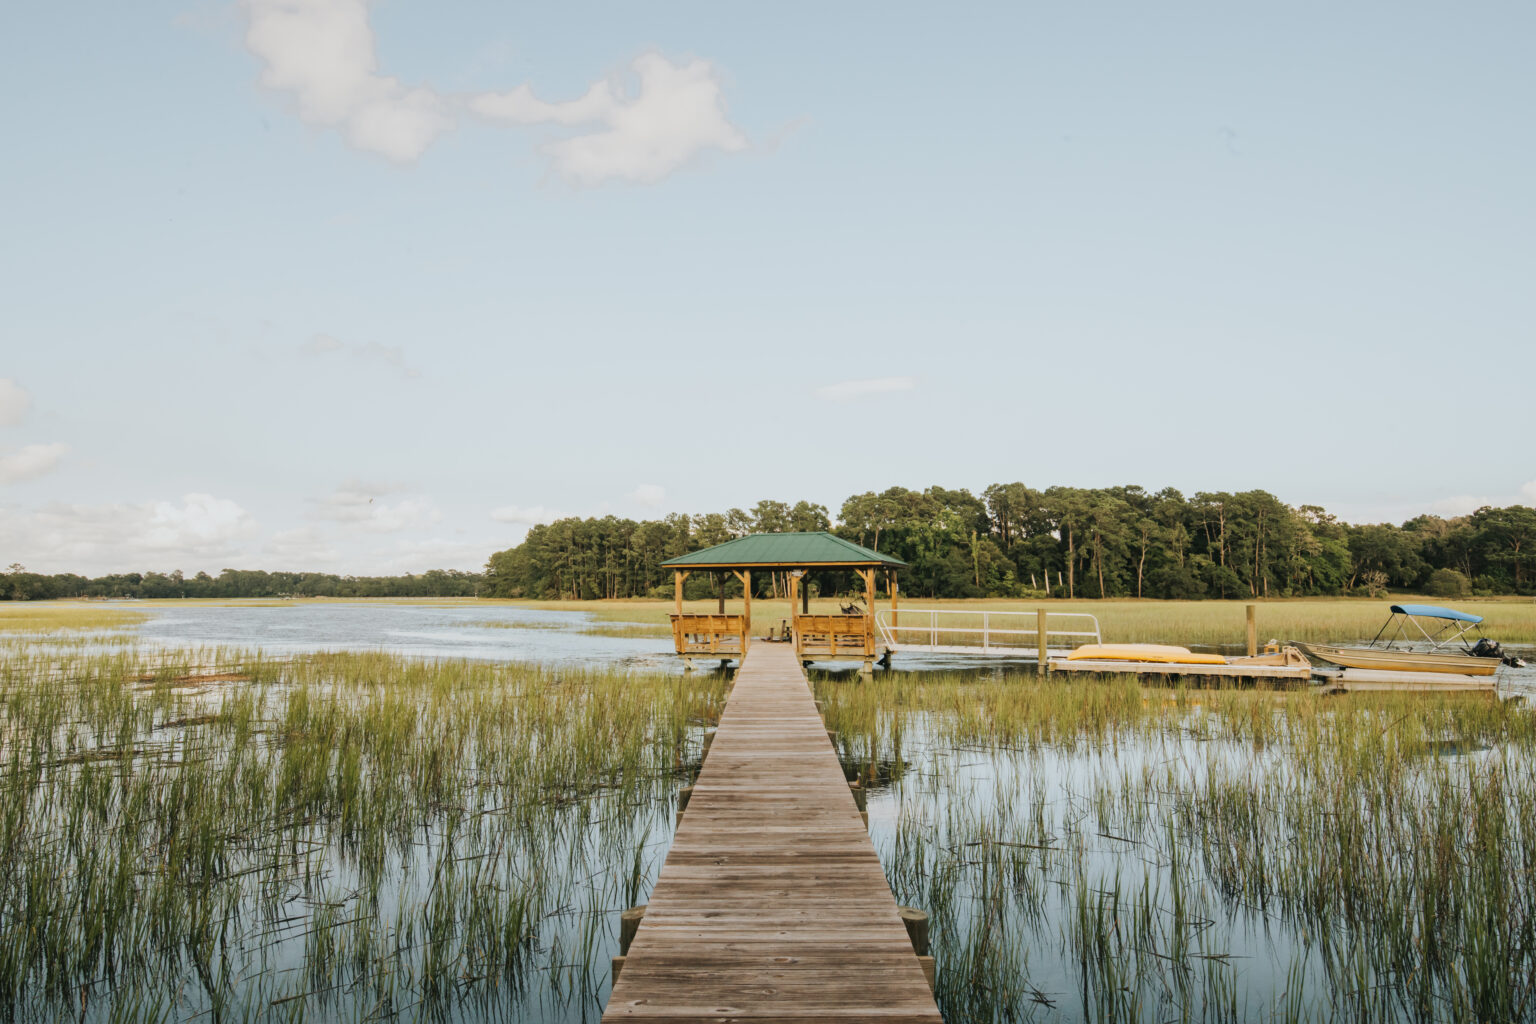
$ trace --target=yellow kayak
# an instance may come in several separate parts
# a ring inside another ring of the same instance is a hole
[[[1092,660],[1192,664],[1226,664],[1226,659],[1220,655],[1194,653],[1184,647],[1152,644],[1090,644],[1075,649],[1067,656],[1067,660]]]

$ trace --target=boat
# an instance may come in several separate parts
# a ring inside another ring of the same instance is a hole
[[[1067,660],[1088,660],[1178,664],[1209,664],[1222,665],[1227,663],[1227,659],[1217,654],[1196,654],[1185,647],[1154,644],[1090,644],[1076,648],[1067,656]]]
[[[1495,674],[1501,663],[1519,666],[1524,663],[1506,654],[1498,643],[1482,635],[1479,626],[1483,617],[1439,606],[1402,604],[1390,606],[1391,615],[1373,640],[1365,647],[1349,647],[1292,641],[1294,646],[1313,658],[1351,669],[1379,671],[1448,673],[1471,676],[1490,676]],[[1478,637],[1474,643],[1467,635],[1475,631]],[[1433,628],[1427,628],[1422,620],[1430,620]]]

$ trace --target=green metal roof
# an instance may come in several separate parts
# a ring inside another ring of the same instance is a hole
[[[822,531],[818,532],[752,534],[662,562],[665,567],[748,567],[756,565],[786,565],[800,567],[835,564],[842,565],[905,567],[906,563]]]

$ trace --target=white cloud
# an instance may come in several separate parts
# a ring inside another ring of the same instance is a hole
[[[322,334],[316,334],[300,349],[307,354],[318,354],[341,351],[346,348],[346,344],[333,336]]]
[[[30,410],[32,404],[30,395],[12,380],[7,378],[0,378],[0,426],[14,426],[22,422]]]
[[[12,452],[0,454],[0,486],[37,478],[54,470],[69,450],[69,445],[56,442],[45,444],[35,444],[24,446]]]
[[[531,525],[551,522],[558,517],[558,513],[554,510],[541,505],[526,507],[508,505],[498,507],[491,512],[490,517],[493,521],[512,524]]]
[[[1436,501],[1431,503],[1430,510],[1436,514],[1446,517],[1466,515],[1484,506],[1504,507],[1515,504],[1536,507],[1536,479],[1522,485],[1515,495],[1485,496],[1462,495]]]
[[[439,538],[431,538],[418,541],[399,541],[391,551],[377,553],[372,559],[367,572],[379,574],[420,573],[431,569],[454,569],[477,572],[482,571],[491,553],[506,547],[505,542],[487,541],[452,541]]]
[[[196,547],[222,544],[232,539],[249,535],[254,524],[248,514],[238,503],[206,494],[195,493],[184,496],[180,505],[167,501],[155,501],[143,535],[145,543],[156,549],[174,549],[187,545]]]
[[[573,184],[592,185],[613,179],[652,183],[689,163],[706,150],[737,152],[748,148],[746,136],[727,119],[719,73],[710,61],[697,59],[675,64],[660,54],[646,53],[630,63],[636,86],[631,94],[617,76],[596,82],[580,98],[562,102],[540,101],[526,83],[508,92],[461,96],[443,95],[427,85],[410,86],[380,72],[377,43],[368,15],[368,0],[240,0],[247,17],[246,46],[263,64],[262,85],[290,96],[304,122],[337,131],[352,147],[403,163],[417,160],[441,135],[452,130],[463,107],[489,120],[525,125],[558,125],[577,130],[541,148],[558,174]]]
[[[313,526],[303,526],[274,533],[263,546],[261,562],[279,570],[300,571],[317,564],[330,565],[339,561],[342,555],[323,530]]]
[[[622,81],[615,78],[594,83],[582,97],[564,102],[542,102],[526,84],[504,94],[483,94],[469,100],[470,109],[485,117],[523,124],[592,125],[592,129],[546,144],[542,149],[560,175],[573,184],[594,185],[613,179],[652,183],[689,163],[706,150],[738,152],[747,148],[746,136],[727,119],[720,79],[712,63],[701,58],[677,65],[656,52],[637,57],[630,67],[638,86],[632,95],[626,95]]]
[[[0,533],[7,537],[13,550],[38,572],[69,571],[96,575],[111,572],[176,569],[217,571],[225,564],[245,557],[247,540],[257,533],[257,524],[237,502],[194,492],[179,500],[99,505],[55,504],[24,513],[0,513]]]
[[[408,496],[392,504],[381,499],[401,489],[393,485],[368,483],[357,480],[349,480],[319,502],[316,513],[320,518],[375,532],[395,532],[438,523],[444,518],[436,505],[426,496]]]
[[[844,401],[877,394],[911,391],[916,387],[915,378],[904,376],[849,380],[819,387],[814,392],[816,397],[827,400]]]
[[[246,46],[264,62],[262,85],[291,95],[304,122],[336,129],[351,146],[401,162],[412,162],[454,124],[450,103],[427,87],[408,87],[392,76],[379,75],[376,42],[368,17],[368,0],[241,0],[247,16]]]
[[[407,378],[420,378],[421,370],[407,364],[403,348],[393,346],[387,346],[376,342],[348,343],[327,334],[316,334],[299,349],[302,353],[309,356],[321,356],[340,352],[348,354],[358,361],[382,364],[398,370]]]
[[[646,508],[657,508],[664,504],[666,497],[666,492],[664,487],[654,484],[639,484],[628,497],[634,502]]]

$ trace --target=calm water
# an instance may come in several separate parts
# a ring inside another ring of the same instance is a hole
[[[615,637],[585,632],[600,624],[587,612],[544,611],[499,605],[360,603],[331,603],[315,601],[278,606],[157,605],[144,608],[153,616],[137,628],[137,635],[147,643],[171,647],[218,646],[261,649],[274,654],[345,650],[381,650],[424,658],[619,665],[678,670],[669,637]]]
[[[136,629],[142,641],[167,647],[206,646],[256,648],[275,653],[347,650],[384,650],[416,657],[622,666],[680,672],[669,637],[605,636],[590,630],[624,625],[596,620],[589,612],[534,609],[504,605],[361,603],[308,601],[279,606],[157,605],[144,608],[153,616]],[[1034,663],[1004,658],[905,653],[897,656],[896,666],[909,670],[971,672],[990,675],[1034,671]],[[1525,669],[1503,668],[1498,672],[1501,690],[1513,695],[1536,696],[1536,647],[1505,646],[1530,664]],[[1195,647],[1234,656],[1243,653],[1241,644]],[[857,671],[851,664],[816,666],[833,671]]]

